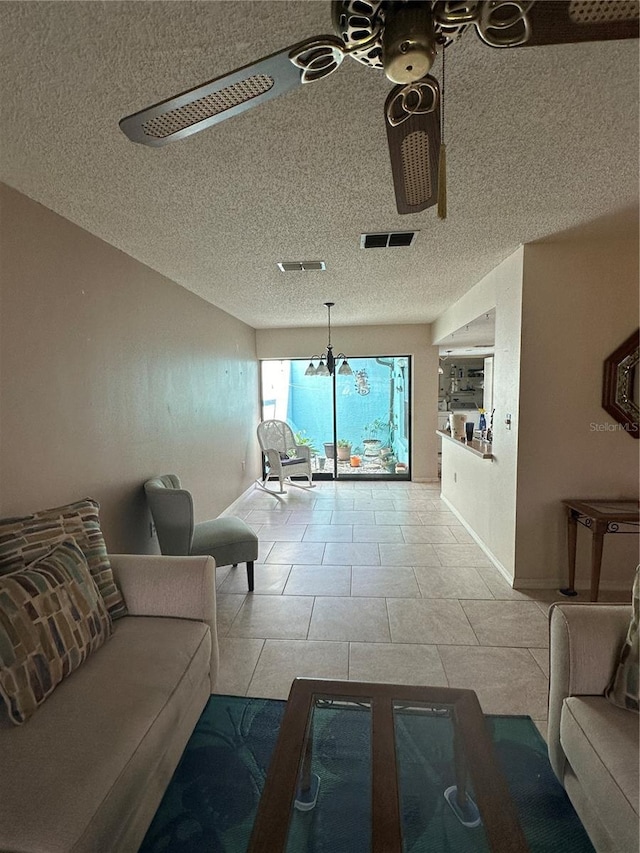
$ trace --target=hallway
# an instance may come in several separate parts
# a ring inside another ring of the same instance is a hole
[[[232,509],[257,531],[261,553],[255,568],[255,593],[247,595],[244,567],[217,569],[218,625],[222,663],[216,692],[285,699],[293,678],[299,675],[343,679],[439,685],[475,689],[486,714],[529,714],[545,733],[548,663],[547,608],[558,596],[554,590],[514,591],[439,497],[439,485],[386,481],[319,482],[312,491],[289,487],[287,495],[275,497],[255,488]]]

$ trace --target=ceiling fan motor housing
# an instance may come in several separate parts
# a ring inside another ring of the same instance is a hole
[[[429,4],[408,2],[399,4],[394,9],[389,11],[382,37],[382,57],[385,74],[393,82],[401,84],[413,83],[423,78],[430,70],[436,57],[436,40],[432,14]]]
[[[387,77],[394,83],[408,84],[423,78],[429,71],[435,59],[437,35],[433,15],[432,3],[412,0],[335,0],[332,4],[332,18],[335,31],[344,42],[352,58],[371,67],[383,68]]]

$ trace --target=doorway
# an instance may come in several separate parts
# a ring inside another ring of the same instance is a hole
[[[411,361],[409,356],[350,358],[353,375],[305,376],[308,360],[265,360],[261,362],[261,411],[263,420],[274,418],[285,421],[291,426],[297,442],[308,445],[311,453],[313,474],[315,479],[410,479],[411,442],[410,437],[411,409],[410,405]]]

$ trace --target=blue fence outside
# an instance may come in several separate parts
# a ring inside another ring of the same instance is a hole
[[[350,361],[354,376],[336,376],[337,440],[346,440],[351,444],[353,453],[363,453],[363,438],[376,437],[387,445],[390,433],[387,428],[372,436],[366,432],[365,427],[377,419],[388,423],[392,404],[394,417],[394,445],[398,451],[404,448],[406,458],[406,439],[404,427],[404,401],[407,389],[401,387],[397,366],[397,359],[384,359],[393,366],[378,363],[374,358],[355,358]],[[288,408],[289,420],[294,430],[300,432],[311,441],[314,448],[323,456],[323,443],[333,441],[333,425],[331,399],[331,380],[327,377],[309,377],[304,375],[307,365],[306,361],[292,361],[290,367],[289,400]],[[358,372],[365,371],[366,377]]]

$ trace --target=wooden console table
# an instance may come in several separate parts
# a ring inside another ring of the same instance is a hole
[[[605,533],[640,533],[640,501],[633,499],[617,500],[595,499],[568,499],[562,501],[566,509],[567,517],[569,588],[559,590],[565,595],[574,595],[577,535],[578,523],[592,531],[592,537],[590,592],[590,601],[597,601],[598,595],[604,538]],[[631,529],[620,529],[622,525]]]

